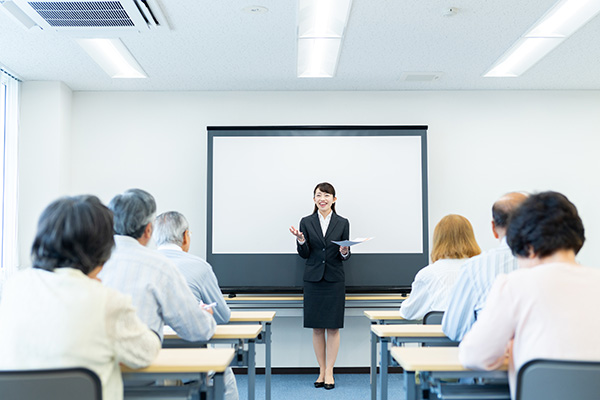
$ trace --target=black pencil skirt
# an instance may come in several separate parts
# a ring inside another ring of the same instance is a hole
[[[304,328],[337,329],[343,328],[344,322],[345,298],[345,282],[330,282],[323,280],[317,282],[304,282]]]

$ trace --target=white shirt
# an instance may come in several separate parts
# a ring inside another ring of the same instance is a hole
[[[445,311],[448,306],[451,291],[460,271],[460,267],[464,264],[467,259],[441,259],[421,269],[416,275],[414,280],[409,298],[402,303],[400,310],[400,315],[406,319],[422,319],[427,312],[432,311]]]
[[[489,294],[486,305],[473,327],[465,336],[459,347],[459,358],[464,367],[487,370],[496,368],[503,362],[507,348],[512,358],[509,367],[509,378],[514,399],[516,371],[527,361],[538,358],[569,360],[600,361],[600,319],[596,317],[600,306],[598,291],[600,284],[600,269],[565,263],[552,263],[519,270],[497,278]]]
[[[39,369],[77,367],[89,368],[97,374],[102,382],[103,398],[108,400],[123,399],[123,387],[119,362],[134,368],[140,368],[149,365],[157,355],[161,345],[157,335],[146,327],[137,316],[130,297],[103,286],[99,281],[88,278],[81,271],[70,268],[59,268],[52,272],[34,268],[30,268],[16,274],[6,283],[0,306],[0,369]]]
[[[323,215],[319,212],[317,212],[318,214],[320,224],[322,231],[323,237],[327,236],[326,235],[327,230],[331,220],[331,218],[333,211],[332,211],[326,216],[328,217],[323,217]]]
[[[139,317],[144,322],[162,338],[165,323],[175,330],[180,337],[189,341],[205,341],[211,338],[216,328],[215,320],[209,313],[201,309],[181,273],[174,264],[158,252],[141,245],[137,240],[127,236],[115,235],[115,247],[110,258],[99,275],[104,284],[126,294],[131,295]]]

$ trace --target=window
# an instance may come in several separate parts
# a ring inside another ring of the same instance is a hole
[[[0,194],[0,294],[2,284],[7,277],[18,269],[17,224],[17,150],[19,95],[19,80],[0,67],[0,152],[2,159]]]

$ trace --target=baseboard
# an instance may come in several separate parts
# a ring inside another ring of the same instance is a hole
[[[303,374],[319,374],[319,367],[273,367],[271,371],[273,375],[278,374],[284,375],[287,374],[294,374],[298,375]],[[334,374],[370,374],[370,367],[335,367]],[[247,374],[247,368],[235,368],[234,366],[233,370],[235,374],[243,375]],[[388,372],[391,373],[402,373],[403,371],[401,367],[389,367]],[[259,375],[264,375],[266,369],[261,367],[256,369],[256,373]],[[377,372],[379,373],[379,367]]]

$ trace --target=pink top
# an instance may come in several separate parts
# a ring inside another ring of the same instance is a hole
[[[460,344],[459,357],[461,363],[468,368],[490,370],[499,367],[507,351],[511,359],[509,365],[509,375],[512,397],[515,397],[516,372],[527,361],[538,358],[595,361],[600,361],[600,320],[597,316],[600,309],[600,269],[565,263],[552,263],[515,271],[507,275],[499,275],[490,291],[486,305],[476,322]]]

